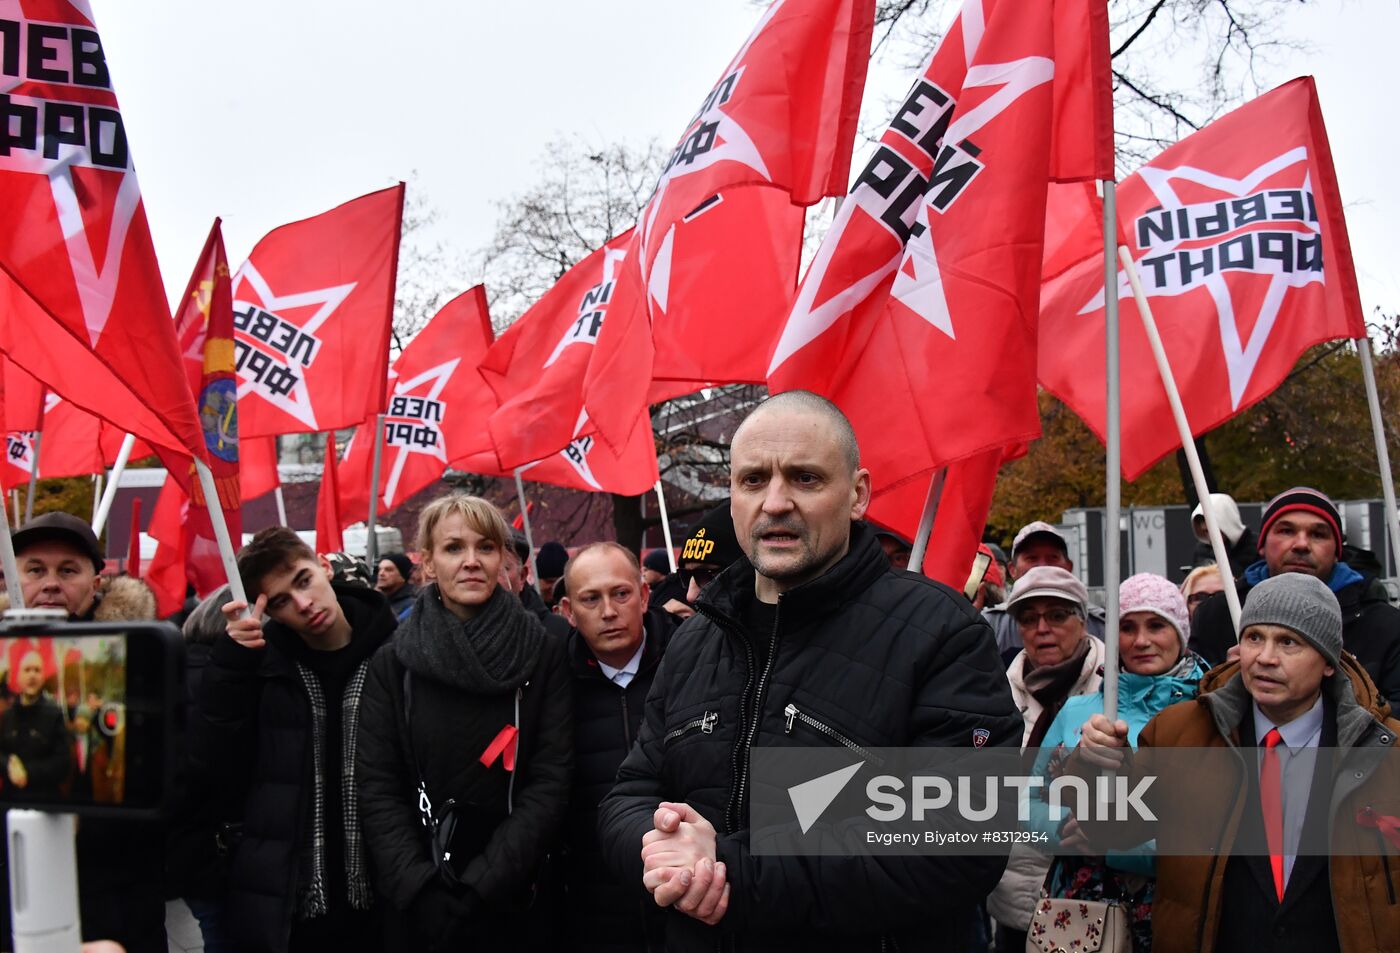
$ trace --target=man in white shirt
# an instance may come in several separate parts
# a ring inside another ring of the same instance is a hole
[[[584,547],[570,559],[563,572],[567,591],[559,606],[570,624],[569,651],[575,678],[575,769],[563,855],[568,894],[565,910],[565,936],[573,949],[646,950],[649,936],[655,948],[660,938],[660,909],[633,886],[616,881],[603,862],[597,831],[597,808],[637,736],[647,696],[668,639],[678,620],[663,609],[647,609],[648,593],[636,555],[614,542],[601,542]]]

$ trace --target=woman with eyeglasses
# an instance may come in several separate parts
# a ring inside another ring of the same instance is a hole
[[[454,494],[432,502],[420,516],[418,540],[426,580],[409,616],[370,664],[361,704],[356,773],[365,834],[381,896],[387,899],[388,949],[529,949],[545,942],[537,930],[551,919],[533,903],[547,851],[565,815],[573,762],[572,683],[563,640],[547,635],[540,622],[498,579],[509,536],[505,521],[495,506],[480,498]]]
[[[1024,573],[1016,581],[1005,609],[1017,624],[1024,647],[1012,661],[1007,674],[1014,700],[1023,715],[1022,750],[1039,747],[1056,716],[1070,697],[1100,690],[1104,643],[1086,631],[1088,595],[1085,587],[1074,574],[1060,567],[1037,566]],[[996,950],[1020,953],[1026,949],[1026,933],[1051,859],[1030,846],[1016,845],[1012,850],[1004,876],[987,901],[988,910],[997,922]]]
[[[1188,647],[1190,630],[1186,599],[1172,582],[1155,574],[1141,572],[1120,584],[1118,718],[1128,724],[1128,741],[1135,749],[1138,734],[1157,713],[1170,705],[1195,698],[1207,667]],[[1096,857],[1074,820],[1064,810],[1052,815],[1045,799],[1034,799],[1030,805],[1031,827],[1045,833],[1059,856],[1048,890],[1050,896],[1087,901],[1120,900],[1127,910],[1136,953],[1150,950],[1154,864],[1150,846],[1125,853]],[[1034,770],[1048,784],[1060,775],[1089,718],[1104,711],[1103,689],[1068,700],[1044,736]]]
[[[1188,613],[1193,615],[1198,606],[1212,595],[1223,590],[1223,581],[1217,564],[1212,563],[1194,568],[1187,576],[1180,587],[1186,603]]]

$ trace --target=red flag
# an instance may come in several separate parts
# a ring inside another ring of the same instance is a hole
[[[333,433],[327,433],[323,476],[318,495],[316,518],[317,552],[322,553],[340,552],[345,548],[341,532],[342,524],[338,511],[337,501],[339,492],[337,473],[336,447]]]
[[[185,528],[191,508],[189,498],[173,477],[168,475],[159,495],[147,528],[147,534],[157,542],[156,551],[148,566],[144,579],[156,596],[158,617],[165,618],[179,611],[183,605],[188,585]]]
[[[280,479],[277,467],[277,449],[275,437],[244,439],[240,437],[239,446],[240,487],[243,502],[254,500],[280,487]]]
[[[874,0],[778,0],[770,6],[687,125],[639,222],[625,268],[628,307],[607,323],[588,373],[584,402],[602,437],[618,448],[628,439],[637,411],[648,401],[648,377],[678,381],[668,392],[682,393],[711,381],[759,381],[765,376],[764,357],[770,352],[791,299],[802,226],[801,208],[846,191],[852,147],[864,85],[874,19]]]
[[[580,422],[580,436],[576,437],[561,451],[520,467],[522,479],[585,491],[638,495],[652,489],[659,478],[655,445],[649,413],[643,413],[637,417],[620,454],[588,432],[592,428],[586,418]],[[452,461],[452,467],[481,475],[512,478],[515,472],[500,467],[494,454],[487,452]]]
[[[832,398],[852,420],[877,493],[895,490],[913,477],[926,490],[933,469],[1038,436],[1034,346],[1047,188],[1052,174],[1090,178],[1103,167],[1092,144],[1076,151],[1055,147],[1051,129],[1087,137],[1092,130],[1072,130],[1055,118],[1055,108],[1078,99],[1057,93],[1060,77],[1092,73],[1064,61],[1091,45],[1079,40],[1059,50],[1055,22],[1089,21],[1085,0],[1025,5],[1002,0],[969,0],[892,121],[813,261],[774,354],[769,379],[771,391],[806,388]],[[1069,168],[1070,155],[1077,154],[1084,167]],[[1107,76],[1095,80],[1093,90],[1106,89]]]
[[[135,577],[141,577],[141,549],[140,545],[141,527],[140,517],[141,507],[141,499],[137,497],[132,499],[131,529],[130,533],[128,559],[126,570],[129,575]]]
[[[583,408],[583,382],[602,327],[617,304],[618,277],[632,243],[631,230],[607,243],[574,266],[492,345],[480,362],[480,373],[501,405],[490,416],[489,431],[469,438],[458,456],[479,454],[494,446],[498,462],[490,468],[506,471],[559,452],[575,438]],[[643,369],[632,376],[646,376]]]
[[[42,429],[46,395],[44,386],[24,369],[7,358],[0,358],[0,366],[3,370],[3,393],[4,409],[3,414],[4,430],[11,432],[37,431]]]
[[[383,410],[404,190],[403,184],[358,198],[317,216],[277,228],[259,241],[233,282],[240,434],[248,437],[331,430],[354,425]]]
[[[387,512],[442,476],[452,458],[483,432],[482,423],[496,404],[475,369],[494,338],[483,285],[477,285],[448,302],[403,350],[390,373],[392,391],[386,415],[378,513]],[[372,418],[358,428],[339,467],[339,514],[348,523],[367,517],[371,490],[375,422]]]
[[[1132,251],[1194,434],[1201,435],[1246,409],[1277,388],[1306,348],[1329,339],[1362,337],[1365,331],[1353,263],[1329,146],[1313,82],[1305,77],[1288,83],[1225,116],[1162,153],[1118,186],[1119,235]],[[1055,196],[1066,217],[1079,216],[1054,254],[1054,271],[1047,265],[1039,356],[1040,383],[1067,403],[1102,438],[1105,414],[1101,205],[1089,192]],[[1122,468],[1125,479],[1134,480],[1181,443],[1124,273],[1119,274],[1122,366],[1137,378],[1122,390]]]
[[[6,227],[0,231],[0,349],[34,376],[81,407],[165,448],[205,454],[191,395],[183,376],[169,372],[179,362],[165,297],[126,134],[103,52],[86,0],[63,2],[8,4],[5,37],[5,145],[0,160],[0,203],[6,210]]]
[[[1003,449],[995,448],[949,465],[926,552],[923,573],[960,591],[964,585],[985,529],[992,501],[997,473],[1003,461]],[[874,497],[868,514],[870,519],[899,532],[911,540],[916,535],[928,489],[927,479],[911,479]]]

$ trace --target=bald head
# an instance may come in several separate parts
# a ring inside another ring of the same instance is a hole
[[[845,465],[853,472],[858,469],[860,462],[859,449],[855,432],[848,418],[833,402],[812,392],[803,390],[791,390],[769,397],[750,413],[736,430],[732,443],[737,443],[741,435],[750,424],[768,414],[775,413],[816,416],[825,423]]]

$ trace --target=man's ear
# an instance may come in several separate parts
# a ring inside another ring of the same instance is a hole
[[[327,579],[333,578],[333,570],[326,555],[318,553],[316,558],[319,565],[322,570],[326,575]]]
[[[578,627],[573,614],[570,599],[566,596],[561,598],[557,606],[559,613],[567,620],[571,627],[577,628]]]
[[[854,521],[862,519],[869,507],[871,500],[871,478],[868,469],[862,467],[857,469],[853,479],[853,501],[850,520]]]

